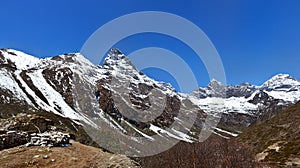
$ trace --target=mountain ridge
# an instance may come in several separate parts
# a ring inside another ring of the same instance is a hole
[[[231,85],[224,86],[214,79],[206,88],[199,88],[191,95],[179,93],[169,84],[155,81],[136,69],[130,60],[118,49],[111,49],[102,66],[94,65],[79,53],[64,54],[47,58],[38,58],[10,49],[0,50],[0,63],[4,66],[0,70],[0,77],[3,81],[8,80],[11,85],[0,84],[1,88],[10,96],[2,98],[4,103],[13,97],[30,106],[53,112],[58,115],[70,118],[77,122],[81,121],[93,125],[91,119],[87,115],[100,118],[105,123],[109,123],[119,130],[124,132],[124,126],[138,128],[138,130],[128,131],[147,137],[143,131],[158,134],[174,122],[179,122],[182,127],[184,122],[176,117],[181,109],[191,116],[200,115],[200,118],[184,118],[190,121],[195,120],[193,128],[198,133],[192,132],[179,133],[175,131],[165,132],[168,136],[187,141],[195,140],[201,129],[210,129],[216,134],[225,138],[236,136],[245,128],[252,124],[275,115],[299,99],[300,91],[299,81],[287,75],[278,75],[269,83],[278,86],[278,82],[272,82],[287,78],[291,79],[290,85],[281,87],[265,87],[252,85],[248,83],[243,83],[235,86]],[[209,115],[221,120],[218,127],[204,124],[204,118]],[[154,107],[163,112],[152,116],[147,114],[148,110]],[[28,61],[16,60],[16,56],[28,57]],[[145,120],[145,117],[152,122],[140,122],[135,120]],[[154,98],[151,91],[156,91]],[[287,94],[286,98],[280,95]],[[131,120],[132,116],[138,117]],[[134,113],[136,109],[140,113]]]
[[[274,79],[282,83],[278,83],[280,84],[285,83],[286,79],[291,79],[296,82],[297,85],[300,85],[300,84],[299,80],[298,80],[289,74],[285,73],[279,73],[272,76],[260,85],[254,85],[248,82],[243,82],[239,84],[233,85],[232,84],[224,85],[220,82],[214,78],[208,83],[206,87],[212,84],[213,83],[217,83],[221,86],[228,87],[232,86],[235,87],[239,86],[248,85],[258,87],[271,87],[267,85],[270,84],[274,83]],[[0,48],[0,51],[5,51],[8,53],[12,53],[9,55],[20,56],[18,57],[19,59],[21,54],[21,57],[33,60],[32,62],[39,62],[36,60],[45,60],[49,59],[54,60],[58,60],[63,57],[68,56],[72,56],[83,57],[84,62],[96,66],[90,62],[80,53],[78,52],[62,54],[56,56],[41,58],[35,57],[25,52],[13,49],[7,48]],[[108,54],[108,55],[112,55],[113,54],[109,54],[113,52],[120,53],[120,57],[121,59],[127,57],[118,49],[111,49],[111,50]],[[25,65],[18,67],[20,68],[25,67],[32,64],[30,61],[29,62],[17,62],[18,66],[20,63],[24,64],[25,63]],[[104,59],[111,60],[120,60],[116,57],[117,58],[110,57],[110,59],[109,56]],[[199,87],[194,90],[200,89],[204,89],[203,87]],[[12,61],[16,61],[16,59],[12,59],[14,60],[9,60]],[[63,58],[65,59],[69,59],[70,62],[70,58]],[[130,61],[131,65],[134,65],[131,63]]]

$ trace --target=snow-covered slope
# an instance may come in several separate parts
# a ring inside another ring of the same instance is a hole
[[[63,69],[70,70],[70,73],[75,73],[80,74],[81,71],[88,70],[91,66],[95,67],[87,61],[84,57],[79,54],[70,54],[68,59],[66,55],[61,55],[59,61],[52,58],[39,59],[19,51],[9,49],[0,50],[1,64],[2,68],[0,70],[1,74],[0,78],[2,79],[1,89],[10,93],[14,97],[18,98],[19,100],[27,102],[27,104],[37,109],[41,109],[66,117],[76,120],[80,120],[84,122],[89,123],[88,119],[83,115],[75,110],[65,101],[65,97],[61,95],[58,90],[55,89],[54,85],[60,85],[65,74],[61,72],[56,74],[53,83],[47,78],[50,74],[44,73],[54,69]],[[63,86],[62,90],[66,91],[71,89]],[[82,69],[78,70],[78,64],[83,65]],[[72,81],[70,78],[68,85],[72,87]]]
[[[4,58],[2,63],[9,63],[9,62],[14,64],[16,68],[20,70],[32,68],[37,66],[40,62],[41,61],[37,58],[22,52],[15,50],[10,49],[6,49],[1,51],[2,55]]]
[[[266,81],[260,88],[264,91],[271,96],[277,99],[283,100],[283,103],[287,102],[288,103],[296,103],[300,98],[300,82],[291,76],[287,74],[279,74]]]
[[[199,88],[195,90],[192,94],[194,96],[190,99],[205,111],[209,113],[228,113],[232,112],[243,113],[247,113],[252,114],[264,105],[264,102],[268,101],[271,99],[278,99],[278,105],[290,105],[295,103],[300,100],[300,82],[294,78],[287,74],[278,74],[273,77],[260,86],[255,86],[248,83],[244,83],[236,86],[229,85],[224,87],[221,83],[214,80],[205,88]],[[266,93],[265,97],[257,103],[257,102],[252,99],[256,98],[260,98],[260,93]],[[213,101],[218,99],[222,99],[224,101]],[[221,91],[226,94],[221,95]],[[215,103],[217,102],[221,102],[221,104]]]

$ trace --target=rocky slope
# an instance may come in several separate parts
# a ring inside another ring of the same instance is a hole
[[[300,131],[299,127],[300,123],[300,101],[283,112],[272,118],[266,120],[257,125],[254,125],[245,130],[239,137],[238,140],[248,145],[253,149],[256,154],[257,160],[264,162],[270,163],[277,166],[282,167],[300,167]]]

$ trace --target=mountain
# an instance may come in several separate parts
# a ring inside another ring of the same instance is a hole
[[[192,93],[191,100],[207,113],[214,115],[223,115],[219,126],[234,132],[240,132],[245,128],[252,124],[257,123],[276,115],[291,105],[300,100],[300,82],[294,78],[287,74],[278,74],[268,80],[260,86],[251,85],[250,83],[243,83],[235,86],[231,85],[224,86],[219,82],[213,79],[206,88],[198,88]]]
[[[93,65],[80,54],[76,53],[72,54],[65,54],[49,58],[39,59],[16,50],[8,49],[2,49],[0,52],[0,77],[1,81],[0,88],[1,95],[0,100],[0,110],[1,118],[11,119],[20,113],[39,115],[45,116],[55,122],[55,126],[66,124],[63,129],[70,130],[79,137],[83,137],[87,134],[94,139],[99,138],[94,136],[102,135],[101,140],[103,144],[107,145],[107,141],[112,141],[111,145],[120,144],[120,140],[106,139],[102,137],[121,136],[128,143],[132,144],[132,153],[137,153],[136,148],[142,148],[147,143],[155,145],[157,149],[162,148],[154,143],[155,140],[165,141],[161,146],[169,146],[180,140],[191,142],[197,139],[206,115],[200,108],[195,105],[188,99],[180,95],[169,85],[165,83],[155,81],[137,70],[128,58],[127,58],[119,51],[115,49],[111,50],[105,60],[102,66]],[[78,134],[73,130],[81,128]],[[91,143],[89,139],[85,139],[82,141]],[[61,116],[67,121],[62,122]],[[118,147],[114,150],[119,150],[123,148]],[[135,147],[135,145],[140,145],[140,147]],[[106,146],[111,150],[111,146]],[[82,129],[87,127],[91,129]],[[48,114],[52,114],[50,118]],[[192,131],[188,130],[192,127]],[[98,134],[94,133],[98,130]],[[122,147],[128,147],[128,145]]]
[[[138,70],[128,58],[117,49],[111,49],[101,66],[94,65],[78,53],[64,54],[49,58],[39,59],[19,51],[8,49],[0,49],[0,80],[5,81],[0,83],[0,115],[2,119],[10,120],[20,113],[43,116],[52,121],[54,126],[76,135],[82,143],[94,143],[91,139],[98,140],[99,145],[114,152],[123,153],[125,148],[128,155],[149,155],[153,152],[167,148],[179,141],[193,142],[198,140],[207,131],[224,138],[235,137],[251,124],[258,123],[275,115],[300,99],[300,82],[288,75],[280,74],[275,76],[260,86],[256,86],[246,83],[235,86],[230,85],[225,86],[213,79],[206,88],[198,88],[190,95],[177,92],[171,85],[153,80]],[[32,125],[31,115],[24,125]],[[210,122],[205,122],[206,118],[211,118]],[[17,129],[20,127],[12,126],[11,128]],[[219,125],[215,124],[219,120]]]
[[[273,165],[280,167],[300,167],[300,131],[299,127],[300,123],[300,101],[294,105],[290,107],[276,116],[272,118],[266,120],[257,125],[254,125],[248,128],[239,136],[238,140],[246,144],[252,148],[256,154],[257,160],[264,162],[270,163]]]

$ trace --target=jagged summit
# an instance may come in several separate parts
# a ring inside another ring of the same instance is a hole
[[[223,84],[217,80],[213,78],[208,85],[211,86],[223,86]]]
[[[215,90],[222,89],[224,87],[222,83],[214,79],[213,78],[207,86],[207,88],[211,90]]]
[[[118,49],[117,48],[114,48],[110,49],[110,50],[108,54],[108,57],[111,57],[112,59],[116,58],[114,59],[124,58],[124,54]]]
[[[128,72],[130,73],[134,71],[136,72],[134,73],[139,73],[139,72],[130,59],[125,56],[119,49],[111,49],[108,53],[108,54],[104,60],[103,65],[102,67],[105,69],[109,69],[119,73],[122,74],[122,73],[124,74]]]
[[[107,56],[104,61],[104,64],[112,64],[117,62],[125,58],[125,56],[119,49],[113,48],[115,49],[110,49],[110,50],[107,55]]]

